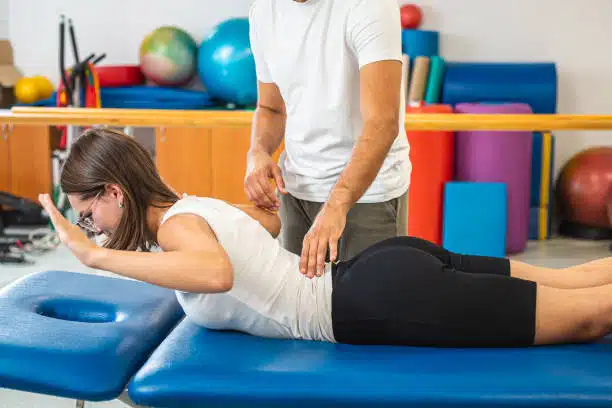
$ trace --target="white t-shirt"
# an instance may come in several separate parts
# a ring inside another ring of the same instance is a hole
[[[331,314],[331,264],[327,264],[323,277],[310,279],[299,273],[299,256],[284,249],[260,223],[238,208],[217,199],[186,196],[170,207],[162,219],[162,224],[176,214],[188,213],[200,216],[206,220],[229,257],[233,268],[234,283],[230,292],[206,294],[177,291],[177,297],[186,314],[194,323],[210,329],[239,331],[263,337],[317,340],[334,342]]]
[[[324,203],[350,158],[354,147],[362,132],[363,120],[360,109],[360,68],[367,64],[383,60],[402,60],[400,15],[397,0],[311,0],[301,3],[291,0],[255,0],[250,10],[250,42],[255,61],[258,80],[265,83],[275,83],[279,88],[286,105],[287,117],[285,136],[285,151],[279,160],[288,192],[300,199]],[[395,198],[406,192],[410,181],[411,165],[409,159],[409,149],[402,111],[399,122],[399,133],[376,179],[358,202],[380,202]],[[402,89],[401,101],[405,97]]]

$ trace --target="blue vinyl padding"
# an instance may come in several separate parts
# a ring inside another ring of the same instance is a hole
[[[459,103],[472,102],[476,103],[484,101],[511,103],[509,102],[529,104],[535,114],[553,114],[557,112],[557,72],[555,63],[528,63],[510,62],[506,63],[494,62],[446,62],[442,96],[442,102],[453,106]]]
[[[130,86],[132,87],[100,88],[100,95],[102,107],[107,108],[155,109],[168,109],[191,110],[205,109],[214,106],[207,92],[187,89],[152,86]]]
[[[504,257],[506,252],[507,216],[507,184],[495,182],[446,182],[444,188],[443,215],[443,247],[450,251],[462,254],[497,257]]]
[[[55,271],[31,275],[0,290],[0,387],[88,400],[111,400],[127,387],[131,398],[137,404],[159,407],[229,406],[268,407],[366,407],[611,407],[612,401],[612,336],[592,344],[516,348],[473,348],[469,349],[386,346],[355,346],[312,341],[267,339],[234,332],[202,329],[185,318],[174,328],[175,323],[183,316],[171,291],[128,280]],[[87,323],[41,316],[54,311],[60,317],[92,321]],[[118,322],[102,323],[110,317]]]
[[[0,290],[0,387],[93,401],[114,399],[125,390],[126,384],[155,348],[184,315],[173,291],[136,281],[101,276],[59,271],[49,271],[29,275]]]
[[[497,349],[476,348],[468,349],[340,345],[310,341],[265,339],[232,332],[217,332],[199,328],[185,318],[160,346],[133,379],[128,388],[131,399],[138,404],[165,407],[213,407],[218,406],[265,407],[438,407],[612,407],[612,340],[605,340],[599,344]]]

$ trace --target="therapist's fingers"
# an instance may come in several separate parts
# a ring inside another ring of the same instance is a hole
[[[326,234],[319,238],[316,259],[316,268],[315,272],[318,277],[322,276],[324,271],[325,260],[329,243],[329,236],[330,235]]]
[[[319,238],[316,233],[312,235],[311,241],[309,245],[308,254],[307,276],[307,277],[312,278],[315,276],[316,272],[317,257],[318,249],[318,240]]]
[[[335,262],[337,261],[338,253],[338,241],[340,241],[336,238],[332,237],[329,240],[329,249],[330,259],[329,257],[330,262]]]
[[[284,182],[280,168],[278,166],[274,166],[272,170],[273,175],[277,188],[281,194],[286,194],[287,192],[286,191]]]
[[[300,273],[306,275],[308,267],[308,263],[310,247],[310,238],[309,234],[306,234],[303,241],[302,246],[302,250],[300,256],[299,269],[300,267]]]
[[[253,201],[257,206],[269,209],[276,208],[274,204],[269,198],[258,181],[254,180],[249,186],[254,197]]]
[[[262,200],[264,200],[269,208],[277,208],[279,205],[279,200],[275,193],[274,189],[271,183],[269,178],[265,177],[259,177],[256,179],[259,192],[263,195]]]

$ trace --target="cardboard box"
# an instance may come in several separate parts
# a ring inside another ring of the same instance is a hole
[[[5,109],[10,108],[15,103],[14,90],[14,86],[18,80],[22,77],[22,73],[14,66],[13,53],[13,49],[9,40],[0,40],[0,108]]]

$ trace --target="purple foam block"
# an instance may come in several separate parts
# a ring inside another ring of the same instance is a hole
[[[506,245],[507,253],[515,253],[525,251],[529,235],[529,218],[531,171],[532,139],[532,132],[526,131],[462,131],[456,133],[456,180],[461,181],[484,182],[503,182],[507,184],[508,200],[508,219]],[[529,114],[533,112],[529,105],[517,103],[499,104],[462,103],[455,106],[456,113],[475,114]]]

